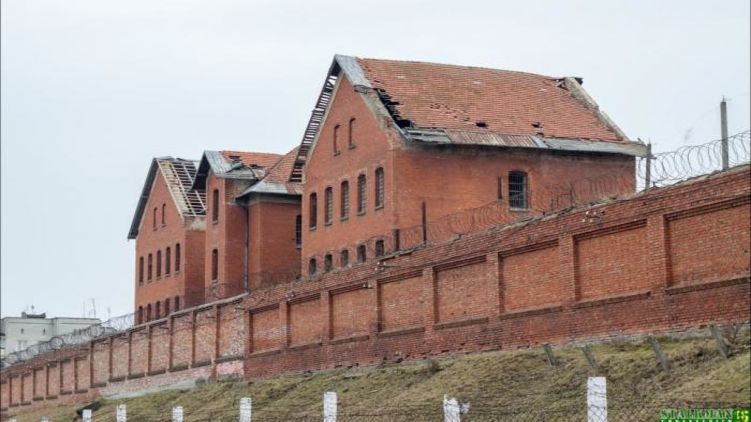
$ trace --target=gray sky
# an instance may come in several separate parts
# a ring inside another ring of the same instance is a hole
[[[749,0],[703,1],[378,1],[308,1],[2,0],[2,316],[17,314],[28,305],[56,316],[79,316],[85,299],[95,298],[99,317],[131,312],[133,297],[133,244],[125,238],[151,157],[165,154],[197,159],[204,149],[234,149],[284,153],[299,141],[334,53],[371,57],[431,61],[584,77],[584,87],[630,137],[653,141],[658,152],[719,137],[719,99],[728,95],[731,134],[749,128]]]

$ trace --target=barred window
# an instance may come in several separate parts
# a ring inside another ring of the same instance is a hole
[[[148,254],[147,271],[147,278],[150,282],[152,280],[153,268],[153,258],[152,254]]]
[[[345,267],[349,265],[349,250],[345,249],[340,252],[340,263],[341,267]]]
[[[143,284],[144,280],[144,274],[145,270],[144,265],[144,259],[143,257],[139,257],[139,262],[138,267],[139,274],[138,278],[139,284]]]
[[[384,183],[385,181],[383,168],[378,167],[375,172],[375,207],[380,208],[384,206]]]
[[[509,207],[516,209],[528,209],[528,181],[526,173],[518,171],[513,171],[509,173],[508,181],[509,197]]]
[[[181,268],[181,246],[178,242],[175,246],[175,272],[179,272]]]
[[[326,254],[324,258],[324,271],[327,272],[331,271],[333,267],[333,258],[331,254]]]
[[[165,253],[165,274],[168,275],[171,273],[171,248],[167,246]]]
[[[311,193],[309,199],[309,227],[311,230],[316,228],[317,222],[317,193]]]
[[[380,257],[384,255],[385,253],[385,247],[384,240],[377,240],[375,244],[375,253],[376,257]]]
[[[219,218],[219,190],[215,188],[212,192],[212,222],[218,222]]]
[[[364,214],[366,210],[366,177],[363,173],[363,175],[358,176],[357,208],[358,214]]]
[[[339,135],[340,125],[336,125],[333,130],[333,151],[334,155],[338,155],[340,153],[338,145],[338,139]]]
[[[162,273],[162,254],[160,249],[158,252],[157,250],[156,263],[156,276],[157,278],[161,277]]]
[[[349,185],[348,181],[342,181],[341,184],[341,190],[340,195],[341,193],[340,204],[340,219],[344,220],[348,219],[349,213]]]
[[[361,263],[365,262],[367,258],[366,246],[364,245],[359,245],[357,248],[357,260],[360,264]]]
[[[298,215],[296,216],[295,225],[295,245],[297,249],[301,248],[302,244],[302,215]]]
[[[328,225],[332,223],[333,219],[333,190],[330,186],[325,189],[325,215],[324,213],[325,220],[325,224]]]
[[[355,125],[356,119],[352,118],[349,122],[348,131],[348,146],[350,149],[355,147],[355,142],[354,135]]]
[[[218,263],[219,253],[217,249],[213,249],[212,251],[211,266],[211,278],[215,282],[218,278],[218,270],[219,272]]]
[[[308,270],[309,275],[315,275],[317,271],[317,263],[315,258],[311,258],[309,261],[309,265]]]

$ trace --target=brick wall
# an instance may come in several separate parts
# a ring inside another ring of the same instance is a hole
[[[468,235],[460,240],[426,247],[387,258],[383,268],[360,264],[310,281],[274,285],[242,297],[180,311],[169,318],[133,328],[128,333],[97,340],[89,346],[43,354],[0,371],[0,394],[10,414],[37,407],[84,401],[105,393],[129,391],[191,379],[243,375],[248,378],[434,356],[454,352],[466,352],[630,334],[676,330],[712,323],[747,322],[751,319],[749,258],[751,197],[747,167],[621,200]]]

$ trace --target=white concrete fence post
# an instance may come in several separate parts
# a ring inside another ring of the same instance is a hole
[[[470,407],[470,403],[461,403],[455,398],[450,397],[445,393],[443,400],[444,422],[461,422],[461,415],[468,413]]]
[[[587,410],[588,422],[607,422],[607,402],[606,381],[606,377],[589,377],[587,384]]]
[[[334,392],[324,392],[324,398],[323,407],[324,419],[323,417],[324,422],[336,422],[337,418],[337,394]]]
[[[172,422],[183,422],[183,407],[181,406],[177,406],[172,409]]]
[[[127,422],[127,411],[126,406],[125,404],[121,404],[117,406],[116,411],[116,422]]]
[[[92,410],[90,409],[84,409],[82,412],[82,421],[85,422],[91,422],[92,420]]]
[[[239,422],[251,422],[252,418],[252,402],[251,398],[245,397],[240,399],[240,407]]]
[[[40,422],[49,422],[49,419],[46,417],[41,417]],[[14,418],[13,420],[15,420]]]

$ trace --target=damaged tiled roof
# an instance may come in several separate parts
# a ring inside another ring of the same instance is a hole
[[[357,61],[367,78],[397,121],[412,128],[457,130],[503,134],[615,141],[623,140],[616,130],[604,123],[595,111],[573,95],[567,86],[565,79],[520,72],[483,68],[427,63],[357,58]]]
[[[251,166],[254,165],[259,167],[268,168],[273,167],[283,155],[272,153],[246,152],[236,151],[221,151],[221,153],[227,161],[232,162],[238,160],[247,166]]]
[[[153,159],[138,202],[128,235],[128,239],[133,239],[137,237],[147,202],[151,193],[154,182],[159,172],[165,182],[180,216],[184,220],[189,217],[199,217],[205,215],[205,191],[191,189],[196,175],[197,161],[170,157],[159,157]]]
[[[251,193],[267,193],[276,194],[299,195],[302,193],[302,183],[298,182],[289,182],[290,175],[294,166],[299,147],[295,147],[279,159],[275,165],[266,171],[266,175],[262,180],[250,187],[240,195],[241,197]]]

